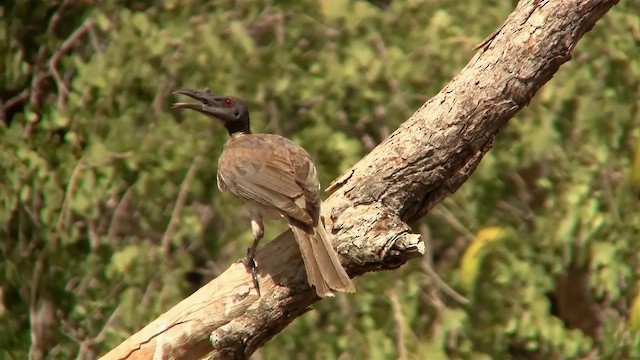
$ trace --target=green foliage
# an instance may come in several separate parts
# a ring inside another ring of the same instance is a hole
[[[240,202],[218,192],[215,185],[216,160],[226,135],[217,125],[196,114],[171,111],[172,91],[183,87],[210,88],[215,92],[239,95],[249,100],[254,130],[284,134],[310,150],[325,185],[364,155],[453,77],[473,55],[473,47],[500,25],[514,7],[510,2],[447,2],[435,0],[394,1],[384,10],[364,1],[164,1],[79,2],[62,7],[55,1],[0,4],[1,105],[0,148],[0,255],[0,358],[26,358],[38,318],[51,326],[42,338],[50,358],[92,357],[104,353],[242,256],[251,235]],[[504,130],[469,182],[418,225],[430,229],[433,267],[443,280],[470,300],[460,305],[418,261],[390,274],[371,274],[356,281],[357,294],[324,301],[260,350],[263,358],[425,358],[491,359],[527,357],[581,359],[591,353],[611,359],[640,357],[635,322],[624,312],[638,295],[640,212],[638,201],[639,148],[640,49],[632,34],[640,20],[638,3],[624,3],[613,9],[579,44],[573,59]],[[576,315],[565,310],[592,306],[601,321],[596,335],[571,321]],[[83,26],[90,28],[60,54],[61,46]],[[176,202],[182,186],[189,192],[184,206]],[[269,224],[267,238],[283,228]],[[500,236],[484,237],[490,229],[499,229]]]

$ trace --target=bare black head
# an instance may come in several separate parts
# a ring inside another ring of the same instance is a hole
[[[175,94],[185,95],[201,102],[199,103],[190,103],[180,102],[173,104],[173,108],[190,109],[197,111],[208,116],[220,120],[231,136],[232,134],[243,133],[247,134],[251,133],[250,128],[249,111],[245,101],[237,97],[214,95],[207,89],[203,91],[188,89],[184,89],[173,92]]]

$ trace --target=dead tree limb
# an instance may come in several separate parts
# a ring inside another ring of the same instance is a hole
[[[335,236],[334,243],[349,274],[355,276],[371,271],[395,269],[410,259],[424,255],[425,248],[419,236],[411,232],[409,223],[421,217],[447,195],[456,191],[466,180],[492,145],[494,138],[503,125],[529,102],[537,91],[551,79],[561,65],[570,60],[572,51],[581,38],[618,0],[523,0],[500,28],[480,45],[480,50],[457,76],[380,145],[330,186],[333,193],[325,203],[323,212],[327,227]],[[290,232],[284,232],[258,253],[262,297],[258,298],[243,264],[235,263],[226,271],[107,354],[103,359],[197,359],[211,352],[214,359],[241,359],[247,357],[296,318],[306,312],[311,304],[319,300],[308,286],[298,249]]]

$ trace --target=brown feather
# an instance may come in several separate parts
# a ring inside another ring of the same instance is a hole
[[[322,297],[335,295],[333,290],[348,292],[355,292],[355,288],[351,280],[341,264],[327,237],[327,235],[321,221],[316,227],[311,227],[301,224],[293,219],[290,223],[290,227],[293,232],[301,253],[304,262],[309,284],[314,286],[318,295]]]
[[[218,164],[218,180],[223,183],[220,188],[242,198],[254,201],[264,206],[276,207],[283,214],[309,225],[314,221],[306,210],[306,205],[300,206],[298,199],[311,197],[319,200],[318,192],[319,186],[317,178],[309,181],[304,163],[311,163],[310,157],[306,151],[294,143],[278,135],[264,134],[235,135],[226,144]],[[299,181],[300,173],[304,173],[306,177],[303,182]]]
[[[319,297],[332,296],[335,290],[341,291],[354,292],[355,288],[332,247],[320,218],[321,201],[319,193],[320,187],[317,177],[317,171],[308,153],[300,146],[281,136],[269,134],[238,134],[229,139],[219,160],[218,173],[219,188],[246,200],[254,218],[261,216],[284,216],[288,221],[301,251],[309,283],[314,286]]]

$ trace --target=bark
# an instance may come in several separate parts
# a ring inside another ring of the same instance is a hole
[[[425,253],[425,246],[418,234],[413,234],[408,224],[424,215],[446,196],[456,191],[476,168],[502,126],[529,102],[538,90],[551,79],[561,65],[569,60],[578,40],[618,1],[614,0],[567,0],[563,1],[523,0],[500,28],[479,46],[480,50],[457,76],[382,143],[329,187],[334,192],[324,204],[323,213],[327,227],[334,235],[333,243],[351,277],[368,272],[393,269]],[[200,358],[211,352],[213,359],[241,359],[247,357],[304,312],[319,299],[307,284],[301,257],[291,233],[287,231],[263,247],[257,257],[262,295],[259,299],[243,264],[236,263],[218,277],[178,304],[107,354],[102,359]]]

